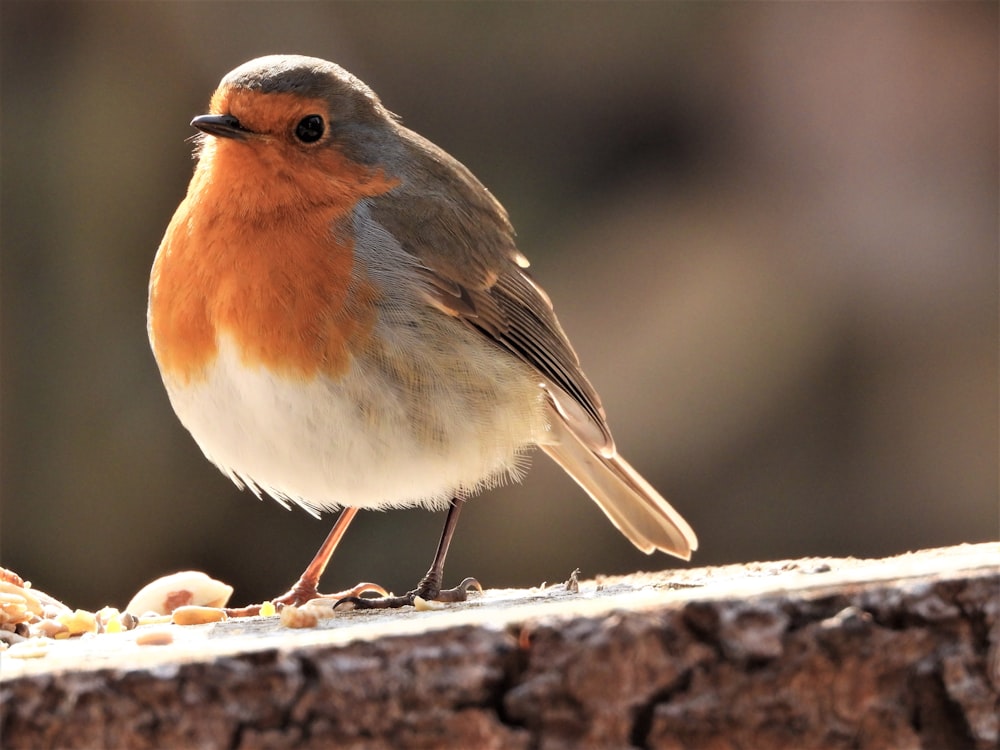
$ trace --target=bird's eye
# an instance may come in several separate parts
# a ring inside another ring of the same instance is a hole
[[[304,143],[313,143],[319,140],[322,136],[324,132],[324,122],[322,117],[318,115],[307,115],[296,125],[295,134],[298,139]]]

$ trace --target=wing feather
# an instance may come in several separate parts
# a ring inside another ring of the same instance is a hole
[[[582,371],[579,360],[556,317],[549,297],[523,270],[528,263],[515,245],[513,229],[503,207],[461,163],[416,133],[399,126],[404,151],[395,161],[403,179],[397,188],[370,201],[372,216],[399,240],[404,250],[419,259],[427,284],[429,303],[461,320],[538,371],[541,383],[559,412],[593,449],[610,456],[615,449],[599,396]]]

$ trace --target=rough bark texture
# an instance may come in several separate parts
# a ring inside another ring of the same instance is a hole
[[[58,644],[41,660],[2,659],[2,743],[4,748],[73,747],[126,748],[503,748],[822,749],[997,748],[1000,679],[1000,544],[927,551],[881,561],[807,560],[646,574],[581,584],[579,594],[560,586],[537,590],[490,592],[472,602],[432,612],[354,613],[337,616],[314,629],[289,631],[261,618],[174,630],[175,642],[167,647],[136,647],[133,633]]]

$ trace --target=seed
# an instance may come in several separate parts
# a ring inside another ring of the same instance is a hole
[[[201,606],[189,605],[178,607],[173,611],[172,616],[174,624],[181,625],[195,625],[222,621],[228,619],[225,611],[220,608]]]
[[[48,654],[51,642],[41,638],[32,638],[21,642],[13,644],[6,650],[5,654],[11,658],[28,659],[39,658],[44,657]]]
[[[66,625],[53,619],[43,619],[31,626],[32,634],[45,637],[56,638],[58,634],[62,633],[69,634],[69,630]]]
[[[69,635],[78,635],[90,632],[97,632],[97,619],[95,613],[77,609],[74,613],[59,615],[55,620],[67,628]]]
[[[288,605],[281,610],[280,616],[281,626],[288,628],[307,628],[314,627],[318,624],[319,619],[315,611]]]
[[[199,606],[222,607],[227,603],[233,591],[232,587],[214,579],[199,571],[182,571],[177,573],[161,577],[147,584],[134,596],[125,609],[133,614],[140,615],[150,612],[167,615],[180,606],[194,605]]]
[[[144,632],[140,632],[136,637],[136,641],[137,645],[141,646],[170,645],[173,641],[173,637],[172,633],[164,629],[151,629]]]

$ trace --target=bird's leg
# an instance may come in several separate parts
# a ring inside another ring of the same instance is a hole
[[[463,498],[455,497],[451,502],[432,565],[415,589],[402,596],[387,596],[379,598],[363,598],[356,594],[345,596],[335,605],[335,609],[375,609],[396,608],[413,604],[416,597],[431,601],[456,602],[465,600],[470,589],[483,590],[476,578],[466,578],[455,588],[442,590],[443,572],[446,556],[457,525],[460,512],[465,502]]]
[[[359,596],[365,592],[372,591],[384,596],[388,593],[379,585],[367,582],[360,583],[350,589],[332,594],[320,594],[318,590],[319,580],[325,571],[327,565],[348,527],[358,512],[358,508],[345,507],[318,551],[298,580],[289,591],[273,600],[276,604],[293,605],[298,606],[316,598],[333,599],[338,600],[351,596]]]
[[[348,590],[328,595],[321,595],[318,591],[319,580],[335,550],[351,522],[358,512],[357,508],[345,507],[339,516],[324,542],[297,582],[284,594],[272,600],[276,605],[292,605],[299,606],[318,597],[340,600],[346,597],[357,597],[366,592],[373,591],[383,596],[388,595],[384,588],[376,584],[363,582]],[[259,614],[260,605],[254,605],[249,607],[226,610],[231,616],[250,616]]]

